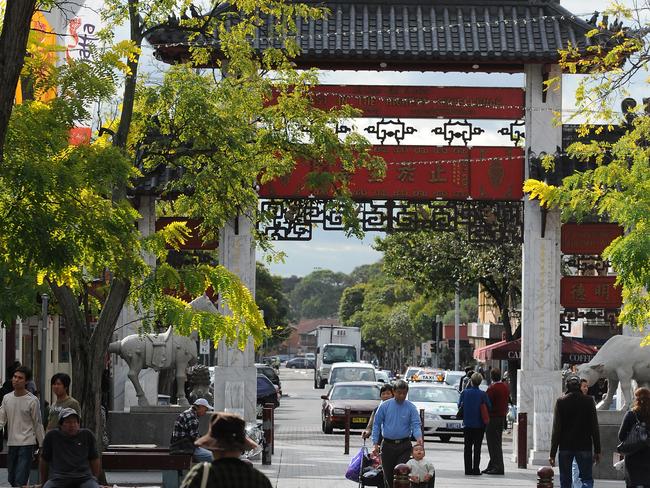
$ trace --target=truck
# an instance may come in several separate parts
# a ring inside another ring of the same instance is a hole
[[[319,389],[323,389],[327,383],[331,365],[337,362],[356,362],[360,360],[361,346],[361,336],[359,327],[347,327],[328,325],[319,325],[312,333],[316,335],[316,358],[314,372],[314,388]]]

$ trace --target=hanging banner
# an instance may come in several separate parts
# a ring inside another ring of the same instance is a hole
[[[610,276],[566,276],[561,278],[561,291],[560,302],[563,308],[594,308],[613,309],[620,308],[622,304],[621,288],[615,286],[616,277]]]
[[[571,255],[601,255],[606,247],[616,238],[623,235],[623,228],[617,224],[609,223],[590,223],[582,224],[572,223],[562,224],[561,231],[561,253]]]
[[[375,146],[371,153],[383,157],[387,165],[386,176],[381,179],[375,178],[363,167],[352,176],[349,187],[352,195],[355,200],[373,200],[398,199],[418,201],[483,199],[498,200],[520,200],[523,196],[523,149],[516,148],[483,147],[479,148],[424,146]],[[332,190],[310,188],[307,184],[309,174],[318,170],[309,162],[299,162],[291,174],[260,186],[259,196],[263,198],[332,198]]]
[[[356,85],[318,85],[311,89],[315,107],[326,110],[344,105],[349,105],[363,111],[362,117],[438,118],[509,119],[519,119],[524,117],[525,93],[523,89],[517,88],[444,87],[416,86]]]

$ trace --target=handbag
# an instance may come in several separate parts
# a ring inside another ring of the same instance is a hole
[[[458,409],[457,413],[456,414],[456,419],[458,419],[462,420],[464,415],[464,409],[463,404],[461,404]]]
[[[175,441],[170,444],[169,449],[170,454],[194,454],[195,447],[193,439],[189,437],[184,437]]]
[[[618,444],[617,451],[622,454],[627,455],[632,454],[642,449],[650,446],[648,439],[648,431],[645,422],[640,422],[636,417],[636,424],[632,427],[623,441]]]
[[[485,425],[489,424],[490,418],[490,417],[487,405],[488,404],[482,403],[480,405],[480,411],[482,420]]]

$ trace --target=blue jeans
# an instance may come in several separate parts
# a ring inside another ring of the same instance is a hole
[[[195,449],[192,457],[194,462],[200,463],[203,462],[207,462],[211,463],[213,460],[213,456],[211,451],[200,447],[195,447]]]
[[[582,483],[580,486],[583,488],[593,488],[594,484],[592,473],[593,457],[591,451],[578,451],[560,450],[558,454],[558,465],[560,473],[560,488],[572,488],[573,484],[572,467],[574,458],[578,467],[579,477]]]
[[[33,455],[36,447],[35,445],[29,445],[27,446],[8,446],[7,462],[8,472],[8,482],[13,487],[19,487],[28,484]]]

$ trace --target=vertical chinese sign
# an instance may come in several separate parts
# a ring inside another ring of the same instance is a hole
[[[67,22],[65,41],[65,61],[70,62],[90,62],[93,50],[100,48],[100,40],[98,35],[101,25],[100,10],[103,6],[103,1],[97,0],[86,0],[80,7],[76,15]],[[77,126],[70,131],[69,143],[73,145],[86,144],[90,143],[92,131],[92,119],[79,121]],[[97,109],[96,104],[85,108],[92,114]]]

